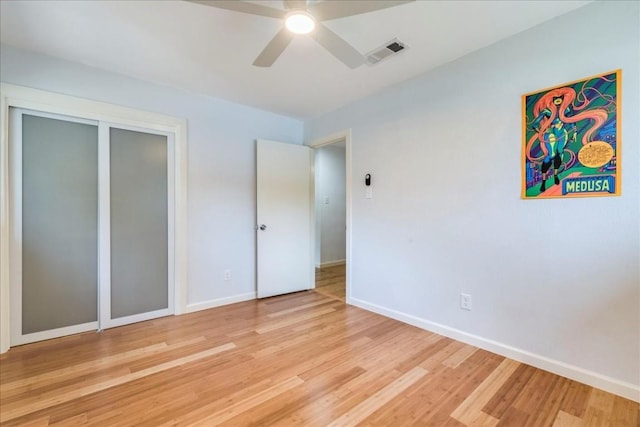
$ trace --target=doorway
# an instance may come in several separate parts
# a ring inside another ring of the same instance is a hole
[[[311,145],[315,150],[314,174],[315,182],[315,283],[316,292],[347,302],[348,240],[348,171],[348,133],[340,136],[319,141]]]

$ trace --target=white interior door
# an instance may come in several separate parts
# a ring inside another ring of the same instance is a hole
[[[311,149],[305,146],[262,140],[257,140],[257,297],[261,298],[309,289],[313,288],[314,282],[312,236],[313,182],[312,177],[313,153]]]

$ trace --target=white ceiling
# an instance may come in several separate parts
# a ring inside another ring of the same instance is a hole
[[[422,0],[383,10],[326,22],[327,26],[364,54],[396,37],[411,47],[406,51],[373,67],[365,65],[353,70],[342,64],[308,36],[297,36],[271,68],[258,68],[250,64],[282,26],[280,20],[219,9],[182,1],[15,1],[1,0],[0,5],[0,42],[180,89],[201,93],[301,119],[317,116],[431,69],[588,3],[590,1],[506,1],[453,0],[433,1]],[[263,1],[258,3],[278,8],[283,8],[281,1]],[[547,43],[550,35],[541,35],[541,43]]]

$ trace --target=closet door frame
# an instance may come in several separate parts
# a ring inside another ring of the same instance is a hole
[[[10,195],[13,184],[10,179],[9,136],[9,109],[13,107],[103,122],[118,123],[117,127],[129,126],[173,134],[173,169],[174,207],[172,211],[174,226],[173,240],[174,256],[169,261],[173,269],[173,303],[171,309],[174,314],[186,313],[187,253],[187,123],[185,119],[60,94],[3,83],[0,83],[0,354],[5,352],[11,347],[11,304],[12,252],[13,208]]]
[[[9,172],[12,183],[9,193],[12,210],[11,215],[12,222],[10,242],[10,279],[11,283],[10,294],[11,308],[10,312],[11,332],[11,345],[20,345],[98,329],[99,325],[99,317],[94,321],[42,331],[24,334],[22,320],[23,311],[22,298],[23,241],[22,234],[23,204],[23,154],[22,119],[23,115],[27,115],[75,123],[87,124],[99,128],[98,121],[20,108],[16,108],[10,116],[10,163]],[[98,229],[100,226],[100,219],[98,219]]]
[[[175,256],[175,178],[174,174],[175,166],[175,138],[173,133],[160,131],[136,126],[130,126],[117,123],[99,122],[99,132],[98,156],[99,162],[98,170],[99,178],[99,236],[99,278],[98,282],[99,302],[98,310],[99,328],[104,329],[147,320],[173,314],[175,310],[174,262]],[[168,308],[112,319],[111,314],[111,252],[110,181],[110,128],[120,129],[166,136],[167,140],[167,205],[168,269],[167,273],[168,285]]]

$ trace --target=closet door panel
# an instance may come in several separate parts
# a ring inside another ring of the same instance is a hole
[[[24,114],[22,121],[22,335],[97,321],[98,235],[98,126]]]
[[[111,320],[169,308],[168,275],[168,190],[167,153],[168,143],[167,136],[110,127],[110,233],[111,285],[110,298]]]

